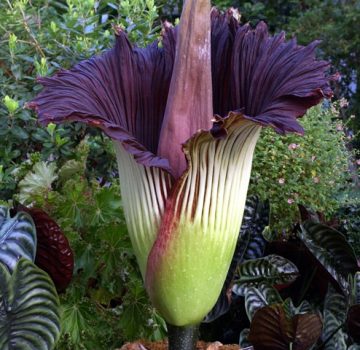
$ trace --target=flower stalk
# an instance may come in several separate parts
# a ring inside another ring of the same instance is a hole
[[[198,338],[198,333],[199,329],[198,325],[178,326],[174,326],[170,324],[167,324],[168,336],[168,350],[196,350],[196,345]]]

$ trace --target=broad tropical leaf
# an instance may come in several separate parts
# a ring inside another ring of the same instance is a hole
[[[19,261],[11,275],[4,265],[0,265],[0,349],[5,350],[17,349],[26,350],[34,349],[39,350],[51,350],[59,337],[60,329],[59,304],[58,297],[54,286],[51,280],[46,273],[38,268],[29,260],[22,258]]]
[[[253,284],[254,285],[261,283],[266,283],[270,285],[290,283],[298,277],[298,269],[292,262],[280,256],[274,255],[270,255],[263,258],[251,260],[249,260],[240,265],[239,272],[239,277],[236,281],[236,284],[233,288],[233,292],[239,295],[244,295],[244,290],[245,286]]]
[[[269,214],[270,208],[268,202],[263,202],[256,196],[252,196],[247,199],[244,215],[238,241],[233,260],[237,265],[246,260],[261,258],[264,254],[266,242],[262,234],[265,228],[269,223]]]
[[[348,332],[353,339],[360,344],[360,271],[358,271],[351,280],[351,288],[350,303],[351,305],[348,312],[346,321]]]
[[[360,344],[354,344],[350,346],[347,350],[360,350]]]
[[[251,345],[247,338],[248,338],[250,330],[249,328],[244,328],[240,333],[239,340],[239,344],[240,348],[246,348],[251,346]]]
[[[18,210],[26,211],[32,218],[35,224],[37,235],[37,252],[35,260],[36,265],[48,273],[52,279],[58,291],[65,290],[72,278],[74,265],[74,259],[72,250],[66,237],[56,222],[45,212],[41,209],[35,208],[27,208],[22,205],[18,206]]]
[[[325,299],[323,317],[324,322],[324,326],[322,334],[322,340],[326,342],[325,347],[326,350],[337,349],[342,350],[347,348],[346,343],[346,335],[342,329],[344,323],[346,318],[347,306],[347,301],[344,295],[335,292],[335,291],[330,285]]]
[[[21,256],[34,262],[36,251],[36,232],[34,223],[30,216],[23,212],[19,212],[13,217],[10,216],[10,210],[6,207],[0,206],[0,263],[5,264],[11,272],[15,267],[17,262]]]
[[[252,196],[247,198],[245,206],[244,215],[237,244],[225,282],[220,295],[214,307],[206,317],[203,322],[211,322],[225,313],[230,309],[231,299],[231,288],[238,265],[245,260],[250,259],[259,258],[263,256],[266,242],[262,234],[263,231],[269,220],[269,204],[261,202],[257,196]]]
[[[348,286],[347,279],[349,274],[354,274],[358,269],[356,256],[352,248],[343,234],[336,230],[325,225],[308,221],[301,226],[300,237],[306,246],[321,264],[341,287],[344,293],[348,294]]]
[[[256,312],[252,321],[250,329],[249,340],[256,350],[287,350],[290,348],[294,350],[307,350],[315,343],[321,334],[322,324],[320,317],[316,314],[306,314],[296,315],[292,318],[288,318],[281,304],[264,307]]]
[[[322,337],[322,341],[326,343],[324,349],[327,350],[346,350],[347,346],[346,342],[347,336],[342,328],[343,326],[332,312],[325,311],[323,316],[324,322],[324,327]]]
[[[283,305],[285,313],[290,317],[292,317],[296,315],[297,314],[301,314],[310,313],[314,311],[312,307],[309,302],[305,300],[297,307],[295,307],[291,299],[289,298],[288,298],[284,301]]]
[[[357,342],[360,343],[360,304],[357,304],[350,307],[348,312],[347,319],[347,326],[348,332],[353,339]]]
[[[350,276],[350,304],[360,304],[360,271],[359,271],[355,273],[354,277]]]
[[[256,311],[262,308],[273,304],[282,303],[282,299],[276,289],[269,285],[261,282],[258,286],[250,285],[245,288],[245,307],[247,315],[250,321],[251,321]]]

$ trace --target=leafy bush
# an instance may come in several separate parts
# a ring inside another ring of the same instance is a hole
[[[56,220],[69,240],[71,246],[75,253],[75,264],[73,281],[61,297],[62,319],[62,334],[57,349],[77,349],[86,348],[107,349],[119,346],[127,340],[143,337],[157,339],[164,337],[164,326],[161,319],[149,304],[132,250],[121,208],[121,200],[117,178],[105,186],[100,185],[101,180],[91,177],[89,181],[85,175],[87,160],[91,142],[86,138],[78,147],[76,151],[77,157],[60,166],[55,162],[36,162],[20,183],[20,191],[17,197],[20,201],[44,208],[51,217]]]
[[[89,133],[98,135],[97,131],[91,130],[80,124],[57,127],[51,125],[46,128],[39,128],[34,114],[23,108],[25,103],[33,98],[40,87],[36,82],[36,76],[50,75],[61,68],[69,68],[82,59],[89,58],[111,46],[113,40],[112,25],[120,26],[141,46],[154,39],[158,32],[159,27],[154,27],[154,22],[157,18],[157,9],[153,1],[138,0],[134,1],[118,1],[118,3],[75,0],[67,0],[66,5],[61,1],[51,1],[37,0],[30,2],[26,0],[0,2],[0,70],[0,136],[2,141],[0,145],[0,198],[9,199],[15,193],[17,184],[23,175],[21,164],[33,151],[41,151],[38,156],[43,160],[58,159],[62,162],[74,157],[73,148]],[[93,156],[101,156],[93,161],[104,164],[105,168],[111,166],[102,162],[101,154],[97,152]],[[97,172],[106,177],[107,172]]]
[[[270,225],[271,229],[289,231],[293,223],[299,222],[298,204],[302,204],[328,216],[333,215],[341,205],[338,196],[340,192],[351,188],[349,168],[349,162],[352,156],[351,152],[346,148],[346,138],[343,130],[344,126],[338,117],[338,111],[335,105],[330,108],[326,108],[318,106],[311,109],[302,120],[302,124],[305,130],[304,136],[292,135],[282,136],[275,133],[269,128],[263,130],[255,151],[252,176],[249,192],[258,194],[261,199],[269,199],[271,207]]]

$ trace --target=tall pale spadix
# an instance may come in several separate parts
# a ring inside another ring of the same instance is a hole
[[[283,33],[273,37],[269,35],[265,24],[261,23],[254,29],[247,25],[240,25],[230,12],[221,14],[215,10],[210,13],[210,2],[206,0],[185,0],[179,28],[164,27],[161,47],[156,42],[145,48],[132,47],[123,31],[118,30],[115,47],[102,55],[80,63],[69,71],[61,71],[53,77],[39,79],[45,88],[28,106],[36,109],[41,122],[82,121],[100,128],[113,139],[119,164],[120,182],[127,225],[137,259],[151,300],[170,324],[181,326],[199,323],[216,301],[228,269],[241,223],[249,179],[254,148],[262,126],[271,126],[278,132],[303,132],[296,119],[331,92],[325,72],[328,66],[326,62],[315,60],[314,53],[316,42],[305,47],[297,45],[295,40],[286,42]]]

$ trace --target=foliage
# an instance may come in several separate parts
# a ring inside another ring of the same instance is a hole
[[[60,330],[59,299],[54,286],[49,276],[32,262],[25,258],[21,258],[16,265],[14,270],[11,275],[3,264],[0,264],[0,311],[1,315],[0,322],[0,349],[25,348],[32,348],[42,350],[52,350],[59,336]]]
[[[75,0],[59,1],[53,0],[49,1],[41,0],[32,1],[16,0],[0,2],[0,126],[0,197],[8,200],[16,190],[17,184],[23,177],[27,162],[34,162],[28,157],[32,152],[42,151],[35,156],[43,161],[56,159],[63,163],[69,158],[74,158],[74,148],[87,134],[98,135],[98,131],[90,130],[81,124],[60,126],[50,125],[46,128],[39,128],[34,114],[23,108],[25,103],[33,98],[40,87],[36,82],[36,77],[54,74],[60,68],[69,68],[81,60],[99,53],[112,45],[113,39],[111,25],[119,25],[129,33],[131,39],[142,45],[152,41],[159,31],[154,22],[157,18],[157,9],[152,0],[120,1],[118,3]],[[97,149],[104,147],[105,141],[97,145],[95,140],[94,147],[93,160],[106,168],[97,167],[96,174],[107,178],[112,167],[110,158],[106,164]]]
[[[315,344],[321,333],[322,323],[320,316],[314,313],[302,313],[294,315],[288,315],[282,304],[274,304],[265,307],[257,311],[252,322],[248,338],[255,348],[261,350],[270,350],[274,349],[283,350],[291,349],[296,350],[308,350]]]
[[[62,319],[62,330],[61,339],[57,347],[59,349],[77,349],[86,348],[107,349],[121,345],[124,341],[142,337],[158,339],[164,336],[164,324],[149,304],[133,254],[125,225],[119,193],[119,187],[116,179],[105,186],[92,177],[90,181],[84,175],[91,141],[85,139],[78,147],[75,158],[65,163],[57,172],[59,176],[50,186],[46,196],[40,196],[35,192],[28,191],[26,185],[22,186],[18,197],[23,199],[23,192],[28,193],[27,202],[45,208],[49,215],[55,219],[67,237],[71,246],[75,253],[75,264],[73,281],[61,297]],[[37,175],[36,163],[28,173]],[[57,167],[54,161],[47,165]]]
[[[29,215],[22,212],[13,217],[10,216],[10,210],[4,206],[0,206],[0,264],[5,265],[9,271],[13,271],[20,257],[23,257],[32,261],[34,261],[36,252],[36,241],[37,243],[36,230],[33,221]]]
[[[343,234],[328,226],[316,222],[306,221],[294,233],[299,237],[287,242],[283,240],[275,242],[266,242],[265,257],[243,261],[237,268],[235,282],[232,288],[232,305],[227,308],[228,312],[219,319],[220,324],[224,322],[225,316],[230,316],[242,303],[244,309],[231,323],[241,324],[240,347],[250,346],[249,339],[258,349],[288,349],[291,342],[292,348],[303,349],[353,349],[357,347],[359,327],[360,273],[353,250]],[[245,226],[255,227],[260,217],[250,216]],[[245,311],[250,322],[250,330],[241,316]],[[304,241],[303,245],[290,245],[295,239]],[[289,253],[285,258],[275,254],[285,252]],[[319,288],[319,283],[325,284],[325,294],[322,287]],[[301,255],[304,261],[299,261],[296,255]],[[277,246],[283,246],[284,249],[273,250]],[[223,335],[231,330],[224,328]],[[318,278],[317,270],[322,275],[321,279]],[[309,276],[304,275],[309,269]],[[317,285],[314,290],[311,285]],[[201,328],[206,333],[206,327]],[[259,235],[254,231],[253,236]],[[238,262],[236,254],[234,259]],[[307,330],[309,324],[313,325]]]
[[[345,206],[341,207],[337,214],[337,216],[340,222],[340,231],[345,233],[347,237],[354,248],[356,255],[360,258],[360,207],[359,203],[350,203],[345,203]]]
[[[301,1],[297,0],[250,0],[245,2],[237,0],[215,0],[214,4],[223,8],[232,6],[239,8],[243,24],[248,22],[255,24],[262,20],[268,23],[272,32],[286,31],[288,37],[296,36],[300,44],[308,43],[315,40],[321,40],[319,47],[319,55],[332,63],[332,72],[339,72],[341,77],[334,90],[336,99],[344,97],[350,102],[349,109],[342,115],[346,119],[350,119],[350,125],[357,132],[360,126],[360,91],[359,87],[360,75],[360,50],[360,37],[357,28],[360,18],[360,4],[358,0],[333,1],[329,0],[322,1],[306,0]],[[359,136],[354,144],[359,148]]]
[[[302,121],[305,132],[304,136],[292,135],[281,136],[268,129],[264,129],[255,151],[252,176],[249,192],[258,194],[261,199],[269,199],[271,207],[270,224],[271,229],[290,231],[292,223],[299,221],[298,204],[302,204],[324,213],[328,216],[334,213],[341,205],[337,197],[338,193],[343,190],[350,177],[348,169],[351,154],[346,147],[346,140],[341,121],[336,119],[338,114],[336,108],[322,108],[318,106],[311,109]]]
[[[0,315],[0,348],[7,349],[20,346],[42,350],[48,350],[53,348],[60,334],[59,299],[54,285],[50,277],[42,270],[34,264],[37,241],[35,225],[28,213],[20,212],[11,217],[9,208],[0,205]]]
[[[356,256],[353,249],[346,240],[344,235],[340,232],[325,225],[307,221],[301,227],[300,237],[307,247],[316,258],[341,287],[344,293],[347,293],[348,285],[347,279],[349,275],[354,273],[357,271],[358,267]]]
[[[55,285],[58,291],[64,291],[71,281],[74,267],[74,262],[73,253],[67,239],[55,221],[42,210],[37,208],[28,208],[19,204],[15,210],[28,213],[32,218],[35,224],[37,241],[36,253],[36,257],[35,261],[36,265],[49,274]]]

